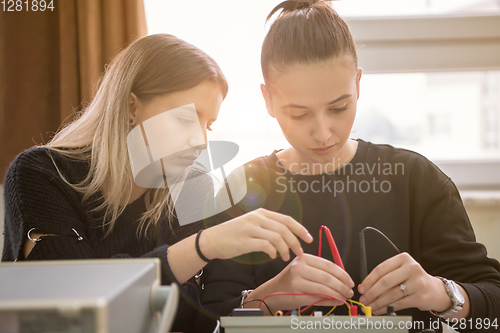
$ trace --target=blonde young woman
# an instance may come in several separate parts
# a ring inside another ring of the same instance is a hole
[[[188,179],[196,176],[199,188],[196,192],[199,197],[188,197],[194,201],[203,201],[205,194],[210,197],[211,183],[198,168],[192,166],[194,159],[206,142],[206,132],[217,118],[220,106],[227,93],[227,82],[215,61],[195,47],[171,35],[161,34],[145,37],[131,44],[116,57],[104,74],[94,100],[78,118],[63,129],[46,145],[32,148],[17,156],[10,166],[5,179],[5,242],[1,261],[106,258],[159,257],[163,262],[162,283],[168,284],[174,281],[189,287],[190,296],[195,299],[201,290],[192,278],[211,259],[225,259],[256,251],[264,251],[273,257],[289,258],[289,249],[298,254],[303,252],[296,235],[309,243],[313,239],[302,226],[290,217],[265,210],[256,211],[203,231],[203,221],[180,226],[172,202],[181,195],[182,190],[165,187],[151,188],[140,187],[134,180],[131,163],[135,159],[127,142],[128,134],[135,129],[143,129],[142,124],[147,120],[169,111],[191,105],[193,113],[176,113],[160,132],[162,143],[167,147],[183,146],[182,154],[175,155],[162,165],[172,174],[166,176]],[[174,330],[190,332],[195,310],[184,302],[179,308]],[[202,139],[190,137],[188,128],[197,128],[203,135]]]

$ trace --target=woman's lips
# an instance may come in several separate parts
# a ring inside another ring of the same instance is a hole
[[[196,159],[196,157],[192,155],[187,155],[189,156],[180,156],[178,157],[182,164],[188,165],[192,165]]]
[[[311,150],[317,154],[321,155],[325,155],[331,152],[333,149],[335,145],[333,145],[329,146],[320,148],[312,148]]]

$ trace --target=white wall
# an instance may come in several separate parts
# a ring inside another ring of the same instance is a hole
[[[500,242],[498,242],[498,235],[500,235],[500,205],[466,205],[466,209],[470,219],[476,235],[477,241],[484,244],[488,251],[488,256],[496,259],[500,261]]]

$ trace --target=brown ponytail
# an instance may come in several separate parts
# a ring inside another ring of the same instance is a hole
[[[351,56],[354,68],[357,69],[357,54],[354,40],[346,23],[329,4],[321,0],[311,0],[305,1],[289,0],[281,3],[273,9],[266,19],[268,20],[277,12],[281,10],[280,14],[272,25],[264,41],[261,56],[261,63],[264,79],[269,79],[271,67],[280,72],[293,65],[315,63],[346,56]]]

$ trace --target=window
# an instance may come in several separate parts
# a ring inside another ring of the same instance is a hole
[[[346,1],[339,1],[331,2],[332,6],[344,17],[377,17],[400,16],[427,15],[458,14],[471,14],[500,12],[500,2],[497,0],[403,0],[379,0],[375,1],[369,0],[348,0]]]
[[[500,176],[495,168],[500,166],[500,1],[492,0],[350,0],[330,2],[348,22],[358,45],[359,65],[364,68],[357,118],[353,135],[375,142],[390,143],[420,152],[434,161],[460,185],[480,186],[500,185]],[[170,2],[155,0],[145,0],[149,33],[171,33],[199,47],[210,55],[219,63],[229,82],[229,92],[209,140],[232,140],[240,146],[240,154],[228,166],[226,172],[256,157],[269,154],[275,149],[289,147],[275,120],[268,116],[259,86],[263,81],[260,66],[260,49],[266,32],[265,17],[281,1],[257,0],[250,2],[223,0],[215,2],[202,1]],[[489,163],[488,180],[474,179],[478,172],[470,172],[484,161]],[[367,126],[375,121],[378,126]]]
[[[463,160],[496,159],[500,156],[500,71],[476,71],[466,72],[453,72],[386,74],[368,74],[362,78],[357,119],[353,128],[355,136],[379,143],[387,143],[418,151],[433,160]]]
[[[484,1],[456,1],[450,3],[447,11],[431,11],[433,4],[440,4],[444,9],[445,0],[437,1],[413,1],[413,4],[426,2],[429,15],[414,16],[347,17],[347,21],[356,40],[360,66],[364,68],[360,97],[354,135],[375,142],[384,142],[416,151],[430,158],[450,176],[461,189],[500,189],[500,120],[500,2]],[[337,3],[344,6],[364,1],[355,1]],[[487,8],[491,9],[486,13],[480,9]]]

